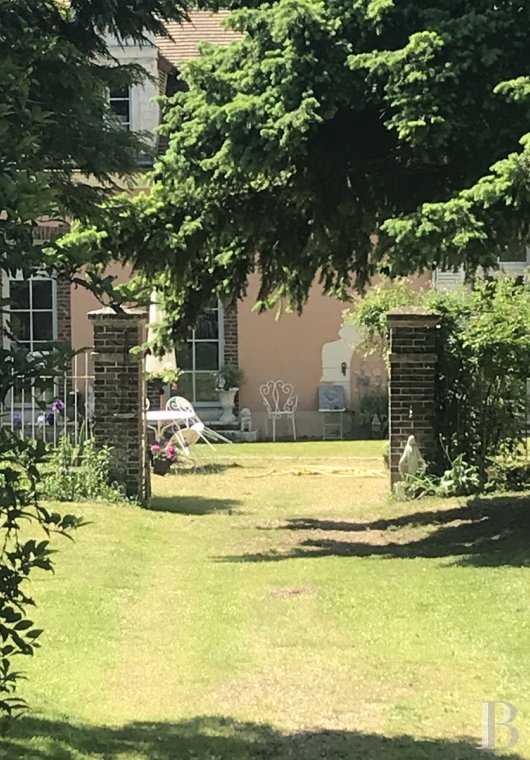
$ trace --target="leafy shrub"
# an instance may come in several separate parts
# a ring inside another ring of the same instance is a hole
[[[433,474],[426,474],[419,476],[407,476],[398,490],[402,496],[410,498],[418,498],[426,496],[452,497],[469,495],[479,492],[481,488],[481,480],[479,468],[467,463],[461,453],[454,460],[449,468],[445,470],[440,477]]]
[[[41,491],[44,498],[60,501],[72,501],[87,500],[117,502],[125,499],[124,491],[114,483],[110,483],[111,450],[109,446],[97,449],[92,439],[81,443],[79,447],[74,447],[69,437],[66,435],[61,437],[58,447],[50,454],[42,479]]]
[[[47,510],[37,499],[40,470],[46,455],[46,446],[43,441],[25,440],[4,429],[0,429],[0,512],[2,523],[2,541],[0,547],[0,715],[9,716],[18,714],[27,707],[26,701],[16,695],[17,682],[25,676],[13,667],[14,658],[19,655],[31,656],[39,645],[39,638],[42,632],[27,615],[27,610],[35,607],[35,602],[29,592],[27,581],[33,576],[33,570],[53,571],[53,565],[50,538],[53,533],[71,536],[72,531],[84,524],[82,519],[69,514],[63,515]],[[36,540],[34,532],[37,528],[43,540]]]
[[[485,481],[487,465],[491,458],[514,453],[521,442],[523,423],[526,413],[526,382],[530,366],[530,289],[507,277],[495,279],[478,279],[472,289],[461,288],[455,291],[414,290],[407,281],[386,282],[373,288],[350,312],[346,319],[366,328],[366,350],[388,350],[386,313],[397,306],[418,305],[439,313],[441,318],[437,336],[436,409],[436,428],[448,452],[450,461],[455,463],[460,455],[469,466],[477,467],[481,478]],[[441,447],[436,464],[440,474],[447,460]]]
[[[487,469],[488,479],[487,488],[492,491],[518,491],[527,490],[530,486],[530,463],[518,461],[510,458],[506,461],[496,461]]]
[[[481,482],[479,469],[476,466],[468,464],[465,460],[463,454],[459,454],[454,460],[450,468],[444,471],[439,481],[438,486],[440,495],[449,497],[452,496],[463,496],[475,493],[480,490]]]

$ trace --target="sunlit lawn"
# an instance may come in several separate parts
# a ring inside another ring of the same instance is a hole
[[[23,689],[33,708],[31,716],[15,723],[0,749],[5,758],[147,760],[231,760],[260,758],[480,759],[481,700],[505,699],[517,705],[520,736],[516,757],[530,758],[529,619],[530,499],[520,497],[470,502],[427,501],[400,503],[389,501],[379,441],[219,446],[205,472],[154,479],[155,497],[150,511],[128,506],[82,505],[75,508],[92,522],[77,535],[76,545],[61,540],[55,577],[39,579],[34,590],[40,604],[36,619],[46,628],[42,649],[26,667],[30,679]]]

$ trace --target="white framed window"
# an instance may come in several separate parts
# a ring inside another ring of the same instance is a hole
[[[46,275],[24,278],[21,272],[14,276],[3,275],[2,294],[7,301],[4,313],[7,318],[8,333],[4,335],[4,344],[7,349],[12,345],[21,345],[34,355],[41,355],[50,349],[50,343],[57,340],[57,284],[55,280]],[[37,411],[41,409],[41,405],[51,401],[57,393],[55,378],[51,377],[37,392],[31,388],[31,384],[27,387],[18,386],[11,391],[6,402],[12,413],[16,410],[31,410],[30,417],[35,423]]]
[[[201,317],[195,329],[191,331],[188,339],[180,344],[177,349],[177,365],[183,373],[178,380],[178,395],[182,395],[198,406],[211,406],[218,405],[218,394],[215,388],[217,372],[223,364],[224,354],[224,313],[222,305],[218,305],[210,309]]]
[[[48,349],[50,342],[57,340],[57,294],[56,281],[48,276],[34,276],[30,278],[23,278],[21,274],[14,276],[4,276],[3,287],[3,297],[8,300],[7,310],[9,315],[10,331],[19,344],[26,347],[32,353],[44,352]]]
[[[121,88],[114,88],[110,90],[109,98],[111,111],[117,120],[125,129],[130,130],[131,128],[131,91],[129,87],[126,86]]]

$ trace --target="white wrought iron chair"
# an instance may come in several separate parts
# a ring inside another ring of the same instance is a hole
[[[284,419],[290,420],[292,428],[293,440],[296,440],[296,433],[295,416],[298,404],[298,395],[295,393],[293,384],[278,380],[271,380],[261,385],[259,389],[267,414],[267,419],[272,420],[272,437],[274,442],[276,439],[276,424],[277,420]]]
[[[192,449],[201,437],[204,430],[204,424],[201,422],[195,422],[189,427],[180,428],[174,435],[171,440],[179,445],[183,454],[193,463],[195,467],[199,466],[201,470],[204,470],[203,461],[195,449],[192,453]]]
[[[208,438],[229,443],[230,441],[216,431],[206,426],[199,417],[190,401],[183,397],[179,396],[173,396],[166,401],[166,410],[187,412],[189,416],[185,424],[185,428],[196,428],[199,432],[199,437],[213,449],[214,447]]]

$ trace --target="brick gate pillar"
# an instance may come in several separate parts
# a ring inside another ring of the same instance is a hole
[[[435,453],[437,444],[437,436],[435,428],[435,368],[437,359],[435,337],[440,318],[437,314],[415,307],[403,307],[387,313],[387,321],[390,332],[389,432],[390,464],[391,487],[400,479],[398,465],[408,436],[413,434],[425,459],[429,461]]]
[[[143,355],[130,353],[130,348],[144,342],[146,314],[139,310],[127,309],[117,314],[109,307],[88,313],[94,331],[94,404],[95,408],[94,423],[94,438],[97,446],[108,445],[112,447],[112,474],[115,480],[125,486],[127,495],[144,503],[150,494],[149,469],[147,463],[146,440],[143,417],[146,388]]]

